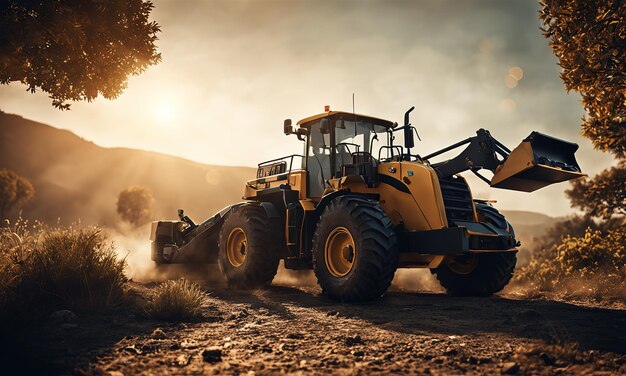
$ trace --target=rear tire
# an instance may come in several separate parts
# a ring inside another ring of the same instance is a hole
[[[473,254],[455,257],[447,257],[437,269],[431,269],[431,273],[435,274],[440,283],[451,295],[464,296],[489,296],[502,290],[509,282],[513,275],[517,260],[516,252],[511,251],[507,252]],[[489,204],[475,201],[475,206],[481,220],[506,231],[515,238],[515,233],[513,228],[503,215],[495,208]]]
[[[279,253],[280,237],[276,235],[281,228],[277,220],[269,218],[262,207],[249,205],[235,209],[226,219],[220,232],[218,245],[219,249],[218,262],[221,271],[230,287],[241,289],[251,289],[265,285],[270,284],[276,274],[279,262]]]
[[[473,254],[446,259],[437,269],[430,269],[450,295],[458,296],[489,296],[502,290],[509,282],[513,275],[517,259],[516,252],[487,253]]]
[[[313,240],[313,265],[316,276],[322,289],[330,298],[341,301],[364,301],[376,299],[383,295],[390,285],[397,267],[398,254],[397,237],[391,221],[378,205],[364,198],[351,196],[343,196],[333,200],[325,209],[318,223]]]

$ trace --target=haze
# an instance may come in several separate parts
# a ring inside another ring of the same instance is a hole
[[[423,155],[469,136],[482,126],[511,149],[534,129],[581,144],[577,157],[584,172],[593,174],[613,164],[610,156],[593,150],[590,142],[579,135],[580,119],[584,114],[578,95],[565,93],[556,60],[539,28],[537,1],[314,1],[154,1],[153,19],[163,27],[158,45],[164,61],[129,81],[128,89],[115,101],[99,99],[91,103],[74,103],[70,112],[55,111],[45,93],[28,94],[24,85],[0,86],[0,109],[66,129],[105,147],[121,146],[158,151],[210,164],[252,166],[263,160],[302,151],[302,143],[281,133],[284,118],[298,119],[321,112],[326,104],[337,110],[352,110],[352,93],[356,94],[356,111],[400,122],[405,110],[415,104],[412,120],[423,141],[417,145],[417,152]],[[555,216],[572,212],[562,191],[568,186],[562,183],[530,194],[492,189],[470,176],[475,197],[498,199],[500,208],[539,211]]]

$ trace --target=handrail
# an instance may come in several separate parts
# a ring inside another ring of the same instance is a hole
[[[384,145],[379,148],[378,159],[380,162],[381,158],[381,153],[383,149],[391,150],[391,158],[395,157],[394,156],[394,150],[399,150],[399,151],[398,155],[402,156],[402,150],[401,146],[397,145]]]
[[[304,158],[304,156],[302,155],[297,154],[294,154],[290,155],[262,162],[258,164],[257,173],[258,176],[258,171],[263,167],[268,166],[274,163],[279,162],[283,162],[286,164],[288,159],[289,161],[289,169],[286,171],[282,173],[275,174],[269,175],[267,176],[272,176],[284,174],[292,174],[290,173],[294,170],[293,167],[293,160],[297,157]],[[261,178],[265,178],[265,176],[263,177],[258,177],[257,175],[257,179]]]

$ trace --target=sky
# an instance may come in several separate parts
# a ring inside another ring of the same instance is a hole
[[[45,93],[30,94],[19,82],[0,86],[0,109],[71,131],[104,147],[128,147],[161,152],[215,165],[253,166],[264,160],[302,152],[302,143],[281,133],[284,118],[296,120],[322,112],[326,104],[333,110],[351,111],[354,92],[356,112],[400,122],[406,109],[415,106],[411,119],[422,139],[413,151],[424,155],[472,135],[481,127],[512,149],[534,130],[579,143],[577,158],[584,172],[593,174],[615,163],[610,156],[594,150],[589,140],[579,135],[583,111],[578,93],[567,93],[559,77],[560,67],[539,27],[537,0],[457,1],[414,1],[154,0],[153,18],[162,28],[157,45],[164,61],[129,79],[127,90],[118,99],[73,103],[70,111],[56,111]],[[468,178],[475,197],[496,199],[500,209],[529,210],[560,216],[573,212],[563,192],[568,184],[562,183],[531,193],[492,189],[469,174]]]

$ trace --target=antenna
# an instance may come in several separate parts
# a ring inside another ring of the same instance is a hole
[[[353,91],[352,96],[353,111],[354,121],[354,132],[355,138],[357,135],[357,119],[355,111],[355,95]]]

